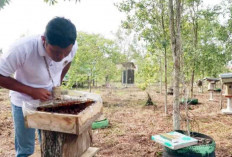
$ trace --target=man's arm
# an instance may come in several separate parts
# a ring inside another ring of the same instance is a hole
[[[0,75],[0,86],[1,86],[8,89],[12,90],[29,95],[30,96],[34,99],[39,99],[43,101],[44,101],[48,100],[51,95],[51,94],[48,90],[41,88],[35,88],[25,85],[10,77],[6,77],[2,75]]]
[[[64,68],[62,71],[61,78],[60,82],[61,80],[60,84],[62,84],[63,79],[66,74],[68,71],[70,67],[71,63],[70,61]]]

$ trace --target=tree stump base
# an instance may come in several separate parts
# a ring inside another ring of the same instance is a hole
[[[78,135],[74,134],[70,134],[57,132],[42,130],[41,133],[42,138],[41,149],[41,157],[80,157],[89,149],[92,144],[92,132],[91,128],[87,129],[88,130],[83,131],[83,133]]]

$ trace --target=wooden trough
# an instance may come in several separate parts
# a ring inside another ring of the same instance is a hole
[[[29,128],[41,129],[42,136],[41,137],[41,156],[44,157],[89,157],[94,155],[99,149],[91,147],[92,143],[92,131],[91,126],[94,121],[102,114],[102,109],[103,107],[102,102],[90,100],[89,99],[84,101],[80,100],[59,100],[47,102],[34,105],[35,107],[31,104],[27,104],[27,102],[23,105],[23,109],[25,121],[25,125]],[[90,153],[90,155],[86,155],[86,153]]]

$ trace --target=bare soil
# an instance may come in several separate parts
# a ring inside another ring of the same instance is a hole
[[[140,156],[147,157],[157,157],[162,156],[162,146],[150,140],[151,135],[172,131],[173,130],[172,121],[172,96],[168,94],[168,115],[164,115],[164,93],[160,94],[156,89],[149,89],[149,93],[155,105],[156,106],[145,106],[147,100],[147,96],[146,92],[134,87],[128,88],[101,88],[93,89],[93,92],[101,94],[104,102],[104,115],[109,119],[110,123],[109,128],[93,130],[93,138],[94,146],[100,148],[100,150],[95,157],[136,157]],[[219,101],[220,103],[220,93],[214,93],[214,101],[208,101],[209,97],[209,93],[206,91],[203,93],[196,93],[193,98],[197,98],[200,104],[189,106],[190,125],[191,131],[202,133],[211,137],[216,141],[216,157],[228,157],[232,156],[232,115],[221,115]],[[0,89],[0,157],[14,157],[14,135],[10,101],[8,97],[8,90]],[[186,131],[186,122],[185,109],[184,105],[180,105],[181,113],[181,129]],[[34,156],[38,155],[39,148],[38,141],[36,141],[36,152]],[[226,99],[223,97],[223,108],[226,108]]]

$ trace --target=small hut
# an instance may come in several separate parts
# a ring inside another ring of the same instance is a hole
[[[208,84],[208,91],[210,92],[210,96],[209,100],[212,101],[213,101],[213,93],[216,89],[216,83],[221,80],[217,78],[204,78],[205,81],[206,79],[209,83]]]
[[[129,84],[134,84],[134,71],[136,68],[134,63],[132,62],[125,62],[120,64],[122,64],[122,84],[126,85]]]

